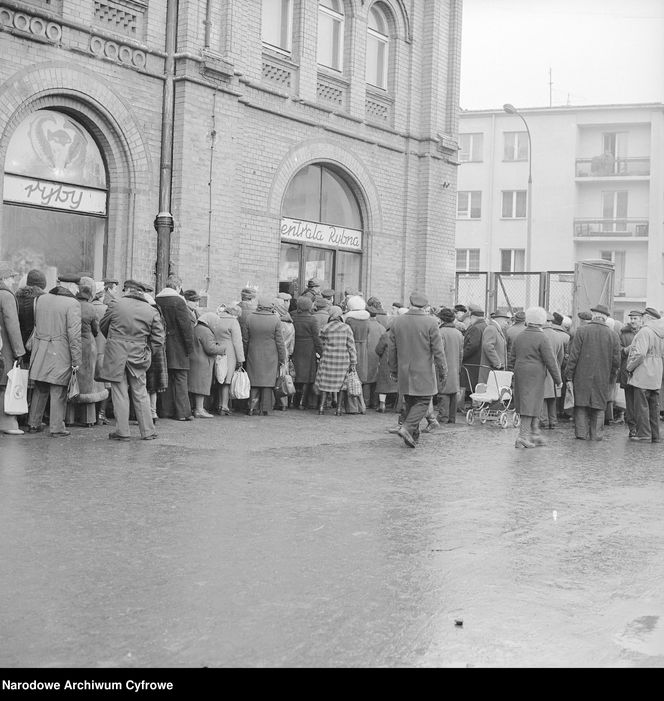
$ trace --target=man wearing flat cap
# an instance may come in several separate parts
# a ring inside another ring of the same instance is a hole
[[[470,304],[468,308],[470,313],[468,320],[468,327],[464,335],[463,364],[465,369],[462,369],[461,380],[462,386],[466,391],[466,396],[473,392],[478,382],[480,368],[482,349],[482,338],[484,330],[488,325],[484,316],[484,312],[479,306]]]
[[[621,352],[621,362],[619,374],[619,379],[620,387],[624,390],[625,398],[625,404],[624,419],[629,431],[629,437],[636,435],[636,425],[634,403],[634,386],[629,384],[630,374],[626,368],[630,347],[643,322],[643,311],[634,309],[628,312],[627,322],[622,328],[619,333]]]
[[[566,371],[566,379],[572,382],[574,397],[574,418],[576,439],[603,440],[604,416],[608,402],[612,399],[614,386],[620,365],[620,343],[617,335],[605,322],[610,314],[606,305],[598,304],[590,309],[592,316],[591,321],[578,328],[571,342]]]
[[[82,358],[81,323],[81,306],[76,297],[80,275],[59,274],[56,286],[38,300],[35,312],[35,332],[31,354],[29,376],[35,383],[28,418],[28,433],[35,433],[42,430],[42,420],[46,405],[50,397],[49,428],[50,437],[64,437],[71,434],[65,427],[65,418],[67,399],[67,389],[72,373],[78,371]]]
[[[425,311],[429,304],[426,296],[415,290],[410,296],[410,307],[408,312],[395,318],[388,333],[388,361],[391,379],[397,383],[404,402],[404,418],[398,433],[408,447],[415,448],[420,434],[419,426],[422,420],[427,414],[432,397],[438,390],[438,381],[444,384],[447,374],[447,367],[443,345],[436,318]]]
[[[113,301],[119,299],[121,295],[119,288],[118,290],[119,281],[115,278],[108,277],[103,279],[104,286],[104,290],[103,303],[109,305]]]
[[[11,435],[19,435],[24,433],[18,426],[17,416],[4,414],[4,400],[6,388],[8,381],[7,373],[12,370],[15,361],[21,362],[25,353],[19,322],[17,302],[12,287],[18,274],[7,262],[0,262],[0,432]]]
[[[625,370],[630,374],[628,384],[634,388],[634,417],[636,425],[635,435],[629,437],[631,441],[660,443],[659,418],[659,394],[662,383],[664,348],[664,327],[659,312],[650,306],[643,311],[642,326],[636,334],[630,347]]]

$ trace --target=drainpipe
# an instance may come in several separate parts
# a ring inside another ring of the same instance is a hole
[[[161,291],[170,272],[171,233],[174,227],[174,221],[171,212],[171,200],[173,140],[175,55],[177,38],[178,0],[168,0],[167,7],[165,49],[166,56],[164,69],[165,75],[162,104],[161,155],[159,201],[159,212],[153,222],[157,233],[156,290]]]
[[[212,0],[207,0],[206,4],[205,19],[204,23],[205,27],[204,49],[210,49],[211,33],[211,20],[212,4]]]

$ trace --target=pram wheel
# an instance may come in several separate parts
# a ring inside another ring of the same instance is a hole
[[[508,417],[506,413],[502,411],[499,416],[498,421],[501,428],[507,428],[508,422]]]
[[[482,408],[479,412],[479,419],[482,424],[485,424],[488,418],[489,414],[489,410],[486,408]]]
[[[512,418],[512,423],[514,428],[518,428],[519,427],[521,423],[521,419],[519,414],[515,412]]]
[[[468,425],[472,425],[474,423],[475,419],[474,411],[471,409],[467,411],[466,416],[466,421]]]

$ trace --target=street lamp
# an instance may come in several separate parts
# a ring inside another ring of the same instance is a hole
[[[532,229],[532,144],[530,131],[526,120],[523,116],[513,105],[507,103],[503,105],[503,110],[507,113],[516,115],[521,118],[527,131],[529,148],[528,153],[528,163],[529,169],[528,176],[527,199],[527,227],[526,238],[525,267],[527,272],[530,272],[531,268]]]

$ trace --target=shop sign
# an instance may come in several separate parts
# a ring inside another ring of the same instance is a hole
[[[106,215],[106,192],[64,183],[59,183],[23,177],[7,174],[4,179],[4,201],[58,209],[80,213]]]
[[[281,218],[281,240],[291,241],[316,245],[322,245],[337,248],[343,248],[362,251],[362,231],[288,218]]]

